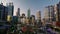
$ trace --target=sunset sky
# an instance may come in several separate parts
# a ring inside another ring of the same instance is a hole
[[[20,8],[20,14],[24,13],[27,14],[27,11],[30,7],[31,13],[31,14],[36,15],[36,13],[39,9],[41,11],[41,15],[43,19],[44,13],[44,7],[51,5],[57,4],[59,1],[60,0],[0,0],[0,4],[2,1],[5,6],[7,4],[5,3],[13,2],[14,6],[14,15],[16,15],[17,8]]]

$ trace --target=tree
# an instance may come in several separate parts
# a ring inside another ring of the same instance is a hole
[[[10,29],[10,33],[11,31],[13,33],[15,28],[14,25],[11,25]]]

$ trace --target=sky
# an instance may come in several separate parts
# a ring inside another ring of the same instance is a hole
[[[3,3],[6,7],[6,3],[13,2],[14,6],[14,15],[16,15],[17,9],[18,8],[20,8],[20,14],[25,13],[27,17],[27,11],[30,7],[31,15],[35,15],[36,17],[36,12],[41,11],[41,16],[43,19],[44,15],[44,8],[47,6],[54,5],[58,3],[60,1],[58,0],[0,0],[0,4],[2,1]]]

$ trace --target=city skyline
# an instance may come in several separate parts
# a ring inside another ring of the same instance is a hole
[[[0,0],[0,34],[60,34],[60,1],[58,0]]]
[[[6,3],[13,2],[14,6],[14,16],[16,14],[17,8],[20,8],[20,12],[21,14],[24,13],[27,15],[27,11],[30,7],[31,14],[35,15],[36,17],[36,13],[39,9],[41,12],[42,19],[44,16],[43,12],[44,14],[44,7],[51,5],[54,5],[58,3],[60,1],[58,0],[1,0],[0,3],[3,2],[4,5],[6,5]]]

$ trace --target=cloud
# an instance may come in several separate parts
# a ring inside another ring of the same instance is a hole
[[[6,5],[6,0],[0,0],[0,4],[2,1],[3,5]]]

